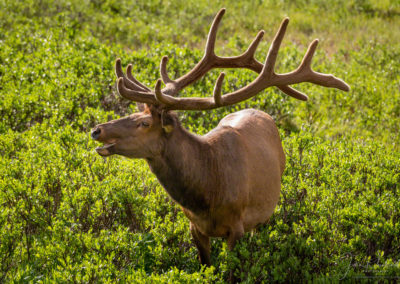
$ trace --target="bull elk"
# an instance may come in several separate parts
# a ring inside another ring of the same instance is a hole
[[[270,86],[277,86],[283,93],[300,100],[307,100],[308,96],[288,86],[302,82],[309,82],[323,86],[348,91],[349,87],[345,82],[329,74],[317,73],[311,69],[311,62],[319,40],[314,40],[310,45],[299,67],[294,71],[283,74],[274,73],[274,64],[289,21],[288,17],[283,20],[269,50],[264,65],[253,57],[265,31],[261,31],[243,54],[235,57],[220,57],[215,54],[214,49],[218,26],[226,10],[222,8],[215,17],[209,32],[204,55],[195,67],[185,75],[174,80],[169,77],[167,70],[167,56],[161,58],[160,73],[162,80],[158,79],[153,90],[138,81],[132,74],[132,65],[128,65],[126,75],[122,70],[120,58],[116,60],[117,87],[119,94],[127,99],[137,102],[140,112],[96,126],[91,133],[92,138],[105,144],[95,149],[101,157],[116,154],[132,158],[142,158],[146,160],[151,170],[168,193],[182,208],[184,213],[190,221],[190,230],[202,264],[210,265],[210,237],[223,237],[227,239],[228,249],[232,250],[237,242],[246,232],[267,221],[273,213],[279,199],[281,187],[281,179],[285,166],[285,157],[277,128],[272,118],[264,112],[252,109],[246,109],[228,115],[220,121],[217,127],[202,137],[189,132],[183,128],[176,114],[171,110],[208,110],[235,104],[248,99]],[[253,82],[233,92],[221,95],[221,88],[225,73],[221,73],[216,82],[212,98],[177,97],[178,93],[187,86],[197,81],[213,68],[245,68],[260,73]],[[161,88],[163,81],[166,87]]]

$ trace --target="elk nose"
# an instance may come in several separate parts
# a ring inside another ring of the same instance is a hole
[[[95,140],[97,140],[99,137],[101,133],[101,129],[99,128],[94,129],[91,133],[91,137]]]

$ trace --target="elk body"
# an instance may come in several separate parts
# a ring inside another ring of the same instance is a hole
[[[222,119],[217,127],[204,136],[198,136],[189,132],[183,128],[177,116],[170,110],[205,110],[234,104],[252,97],[267,87],[275,86],[288,95],[301,100],[307,100],[307,96],[288,86],[296,83],[307,82],[348,91],[349,87],[346,83],[332,75],[323,74],[312,71],[311,60],[316,48],[318,40],[312,42],[301,64],[295,71],[284,74],[275,74],[274,69],[277,54],[289,20],[284,19],[272,43],[264,65],[254,58],[255,51],[264,33],[260,32],[244,54],[236,57],[220,57],[215,55],[214,50],[217,28],[226,9],[222,9],[216,16],[210,30],[204,56],[198,64],[187,74],[175,80],[170,79],[167,73],[167,57],[162,58],[160,69],[161,77],[166,86],[162,90],[160,78],[156,83],[154,91],[138,81],[131,74],[132,65],[128,66],[126,74],[123,73],[120,59],[116,60],[117,87],[119,92],[123,97],[137,102],[141,112],[96,126],[92,132],[93,139],[105,143],[103,147],[95,148],[102,157],[117,154],[132,158],[145,158],[152,171],[169,194],[180,206],[190,221],[190,230],[202,264],[210,265],[210,237],[223,237],[227,239],[229,249],[233,249],[237,240],[246,232],[267,221],[273,213],[279,199],[281,186],[281,179],[285,166],[285,157],[277,128],[272,118],[266,113],[252,109],[243,110],[229,115]],[[220,95],[224,72],[218,77],[212,98],[178,98],[178,93],[187,86],[198,80],[213,68],[246,68],[259,73],[258,77],[247,86],[228,94]]]

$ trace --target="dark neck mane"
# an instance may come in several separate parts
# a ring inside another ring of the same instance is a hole
[[[212,158],[211,147],[204,138],[195,135],[182,128],[181,125],[177,125],[171,134],[165,141],[164,151],[161,155],[147,160],[151,169],[156,175],[160,182],[174,200],[183,207],[195,213],[207,212],[213,204],[212,183],[215,186],[217,180],[215,176],[217,166],[215,162]]]

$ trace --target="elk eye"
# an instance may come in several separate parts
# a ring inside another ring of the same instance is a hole
[[[139,124],[143,127],[148,127],[151,125],[148,123],[149,122],[143,121]]]

